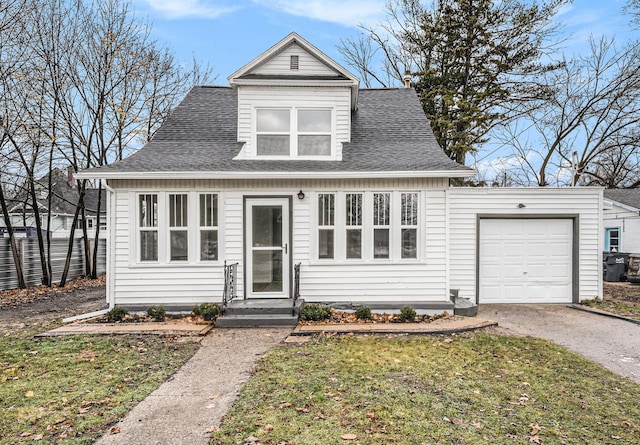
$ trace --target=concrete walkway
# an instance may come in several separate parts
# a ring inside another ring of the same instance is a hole
[[[261,329],[251,329],[215,329],[202,339],[202,346],[194,356],[176,374],[140,403],[123,419],[116,425],[121,431],[117,434],[107,433],[95,443],[99,445],[115,444],[176,445],[208,445],[210,433],[205,431],[218,424],[236,397],[237,391],[248,378],[257,361],[267,350],[283,341],[292,332],[290,328],[277,328]]]

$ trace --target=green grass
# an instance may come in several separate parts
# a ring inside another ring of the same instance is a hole
[[[629,302],[624,302],[599,299],[595,299],[582,301],[581,304],[597,309],[616,314],[626,316],[631,318],[640,319],[640,305]]]
[[[273,349],[266,354],[212,439],[212,444],[238,444],[251,435],[258,437],[262,444],[404,444],[408,445],[431,444],[627,444],[638,443],[640,436],[640,386],[548,341],[539,339],[475,334],[453,337],[339,337],[321,338],[301,346],[284,346]],[[355,434],[355,440],[344,441],[344,434]]]
[[[198,344],[191,342],[175,342],[172,338],[124,336],[77,336],[38,340],[29,337],[34,333],[32,328],[16,334],[0,338],[0,444],[38,443],[89,444],[112,424],[121,418],[136,404],[174,373],[197,350]]]

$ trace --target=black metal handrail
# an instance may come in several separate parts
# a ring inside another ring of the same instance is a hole
[[[229,303],[237,297],[237,288],[236,284],[237,270],[238,263],[235,263],[227,265],[226,260],[224,263],[224,281],[223,300],[222,305],[224,310]]]
[[[294,284],[293,303],[292,301],[294,307],[295,306],[297,301],[300,296],[300,271],[301,263],[297,263],[299,264],[294,265]]]

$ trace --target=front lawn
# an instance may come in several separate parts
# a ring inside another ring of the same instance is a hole
[[[262,444],[401,444],[412,445],[441,443],[448,444],[636,444],[640,435],[640,386],[550,342],[540,339],[501,336],[480,333],[453,337],[331,337],[318,339],[301,346],[284,346],[273,349],[266,354],[212,439],[212,444],[242,444],[253,435]]]
[[[38,340],[30,338],[36,331],[32,328],[0,338],[0,397],[2,408],[0,412],[0,444],[41,443],[60,443],[89,444],[176,371],[199,348],[195,342],[176,342],[174,338],[123,336],[77,336]]]

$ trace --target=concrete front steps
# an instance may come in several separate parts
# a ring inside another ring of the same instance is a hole
[[[295,307],[292,303],[292,299],[247,299],[245,300],[235,300],[228,304],[222,317],[218,317],[216,321],[216,326],[220,328],[268,327],[287,326],[295,327],[297,324],[301,308],[305,302],[301,299],[297,299]]]

